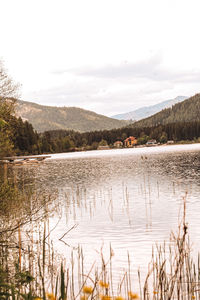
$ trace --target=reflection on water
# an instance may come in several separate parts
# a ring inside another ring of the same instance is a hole
[[[14,175],[21,188],[31,187],[39,195],[43,193],[56,196],[52,204],[48,205],[51,215],[49,219],[50,229],[56,227],[51,233],[55,248],[66,257],[70,251],[81,245],[85,255],[85,262],[90,266],[93,261],[98,260],[98,252],[102,246],[107,254],[111,243],[115,253],[113,266],[118,272],[127,266],[127,250],[129,252],[132,263],[133,271],[139,267],[146,270],[147,265],[151,257],[152,244],[168,240],[170,230],[177,230],[178,218],[183,197],[187,196],[187,217],[189,224],[191,239],[194,244],[193,248],[197,250],[200,245],[200,237],[198,233],[200,222],[199,218],[200,204],[199,200],[200,184],[200,145],[188,145],[186,146],[178,146],[102,151],[94,151],[83,153],[75,153],[52,155],[52,158],[40,164],[15,167],[8,171],[10,177]],[[67,232],[63,239],[58,240]],[[74,229],[69,231],[74,225]]]

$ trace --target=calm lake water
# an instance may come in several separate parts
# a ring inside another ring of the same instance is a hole
[[[44,192],[56,195],[52,205],[52,210],[49,222],[50,230],[56,227],[51,234],[56,250],[68,258],[72,249],[77,248],[79,244],[84,250],[86,266],[90,267],[93,262],[100,260],[99,252],[103,249],[103,253],[107,256],[111,245],[114,252],[113,267],[117,274],[127,268],[127,250],[130,254],[132,272],[137,272],[138,266],[144,273],[151,258],[152,245],[168,240],[171,230],[176,231],[180,220],[183,198],[186,197],[187,203],[187,219],[194,251],[200,250],[200,196],[200,144],[192,145],[178,145],[143,148],[97,151],[75,153],[57,154],[38,165],[26,165],[15,169],[17,176],[23,175],[24,180],[28,183],[32,182],[32,186],[40,193]],[[77,226],[62,239],[66,244],[59,240],[73,226]]]

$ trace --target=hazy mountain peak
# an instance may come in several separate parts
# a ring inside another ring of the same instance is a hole
[[[140,127],[149,127],[156,126],[159,124],[163,125],[166,124],[181,122],[198,122],[200,119],[200,94],[197,94],[183,101],[180,101],[172,106],[162,110],[159,112],[151,116],[141,120],[135,122],[133,126]]]
[[[135,110],[125,113],[112,116],[112,118],[114,118],[120,120],[132,120],[130,119],[137,121],[150,116],[162,110],[163,109],[168,108],[175,104],[183,101],[189,97],[183,96],[177,96],[176,98],[172,99],[166,100],[157,104],[149,106],[145,106]]]

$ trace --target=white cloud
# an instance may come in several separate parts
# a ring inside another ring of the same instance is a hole
[[[166,1],[154,0],[142,0],[138,1],[128,0],[75,0],[71,1],[61,0],[29,0],[1,0],[0,5],[1,50],[0,55],[4,60],[9,72],[14,79],[22,83],[22,99],[52,105],[74,105],[93,110],[100,113],[111,114],[132,110],[141,106],[151,104],[181,95],[190,95],[199,92],[200,68],[199,14],[200,8],[200,0],[170,0]]]

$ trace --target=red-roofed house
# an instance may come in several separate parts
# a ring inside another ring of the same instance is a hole
[[[137,143],[137,139],[135,137],[132,136],[128,137],[128,138],[124,140],[124,146],[127,147],[132,147],[136,145]]]

